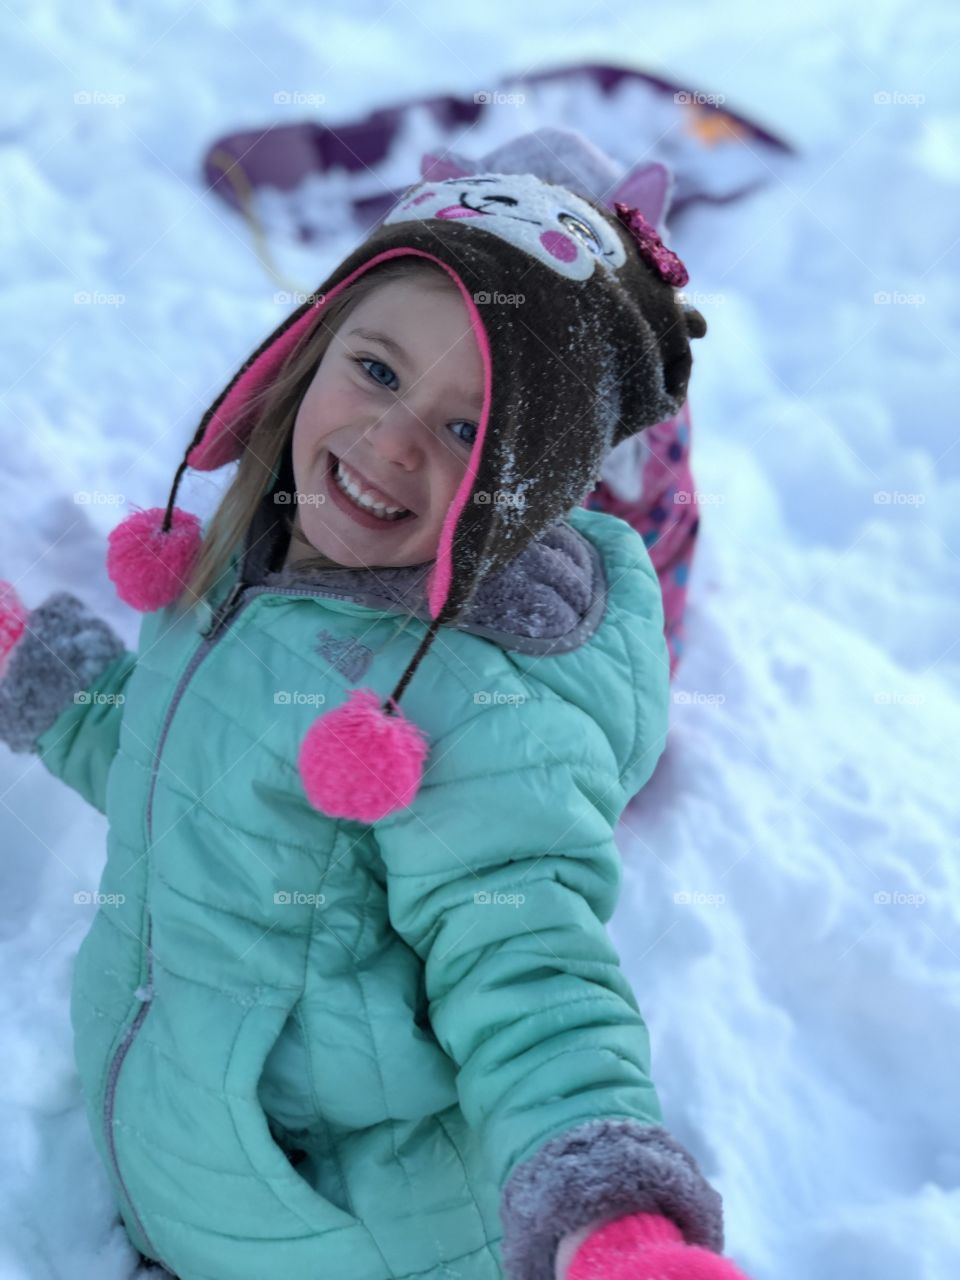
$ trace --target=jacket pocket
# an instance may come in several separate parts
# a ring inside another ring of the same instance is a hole
[[[225,1084],[239,1140],[251,1165],[290,1213],[297,1215],[308,1229],[321,1233],[341,1228],[366,1233],[360,1219],[316,1191],[293,1165],[286,1152],[276,1139],[259,1097],[259,1086],[270,1051],[281,1033],[299,993],[290,991],[287,1003],[277,1005],[258,1004],[249,1009],[239,1029],[226,1071]]]
[[[312,1190],[336,1206],[353,1215],[354,1211],[336,1147],[332,1139],[328,1126],[322,1117],[316,1116],[309,1129],[289,1129],[270,1116],[269,1125],[275,1140],[280,1146],[289,1162]]]

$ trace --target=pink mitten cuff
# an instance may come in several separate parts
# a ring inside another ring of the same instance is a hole
[[[24,632],[28,613],[14,586],[6,580],[0,580],[0,679],[4,675],[11,653]]]
[[[713,1251],[685,1243],[683,1233],[672,1220],[656,1213],[636,1213],[615,1219],[595,1228],[577,1248],[572,1258],[564,1280],[749,1280],[732,1262]]]

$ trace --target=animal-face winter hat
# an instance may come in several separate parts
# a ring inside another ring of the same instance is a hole
[[[687,280],[687,271],[638,210],[617,202],[614,214],[588,199],[529,174],[487,174],[416,183],[380,225],[248,358],[204,415],[175,477],[167,507],[137,512],[110,533],[107,567],[122,599],[143,611],[174,602],[201,547],[200,521],[174,505],[178,482],[187,467],[213,471],[239,458],[256,419],[247,399],[269,382],[316,324],[326,304],[362,274],[399,255],[416,255],[445,270],[467,307],[484,370],[484,403],[467,467],[441,529],[435,562],[427,581],[430,621],[426,634],[391,696],[355,688],[345,704],[318,717],[303,740],[298,762],[309,802],[327,814],[371,822],[413,802],[428,747],[422,732],[399,712],[398,700],[441,625],[453,622],[485,575],[498,571],[557,519],[582,503],[599,478],[604,456],[619,441],[678,412],[686,397],[691,364],[690,340],[706,333],[704,317],[674,294]]]

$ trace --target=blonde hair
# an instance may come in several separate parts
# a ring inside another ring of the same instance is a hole
[[[318,366],[338,330],[351,312],[377,289],[394,281],[420,277],[426,283],[451,285],[445,271],[428,260],[406,254],[369,269],[326,304],[316,324],[285,361],[270,384],[249,398],[248,405],[258,413],[239,460],[237,472],[221,499],[207,527],[198,557],[174,605],[183,610],[192,608],[215,588],[229,567],[231,553],[244,536],[273,477],[274,472],[287,444],[291,442],[297,411]],[[297,561],[298,572],[331,565],[330,559],[321,556]],[[281,509],[292,529],[295,503],[287,510]]]

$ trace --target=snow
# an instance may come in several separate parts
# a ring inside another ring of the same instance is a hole
[[[261,267],[244,224],[204,193],[197,171],[203,148],[221,132],[296,117],[272,95],[325,90],[319,115],[337,121],[419,93],[481,89],[527,67],[625,59],[727,100],[792,140],[804,154],[745,202],[688,212],[670,235],[711,330],[695,347],[693,464],[703,519],[667,752],[620,827],[625,886],[611,930],[652,1032],[654,1074],[668,1124],[724,1196],[728,1251],[754,1280],[947,1280],[960,1258],[960,1125],[954,1083],[960,1032],[960,797],[954,769],[960,727],[960,452],[957,448],[960,118],[956,70],[960,9],[887,0],[842,6],[681,3],[642,10],[626,3],[477,6],[453,17],[448,7],[333,2],[323,7],[221,1],[140,10],[97,3],[78,10],[60,2],[5,10],[3,69],[9,92],[0,138],[0,428],[2,443],[0,570],[33,606],[54,589],[75,590],[133,645],[139,619],[117,601],[104,570],[105,537],[130,504],[161,505],[200,413],[246,354],[291,310],[290,298]],[[73,898],[99,885],[106,822],[30,759],[1,750],[0,1031],[0,1280],[147,1278],[119,1223],[90,1138],[73,1068],[68,1009],[71,963],[95,909]],[[354,243],[345,223],[322,249],[273,243],[279,272],[309,291]],[[454,149],[480,155],[512,132],[560,122],[592,132],[589,101],[574,121],[537,116],[530,104]],[[431,130],[415,118],[388,164],[390,182],[411,182]],[[182,505],[207,515],[223,481],[191,475],[179,491]]]

